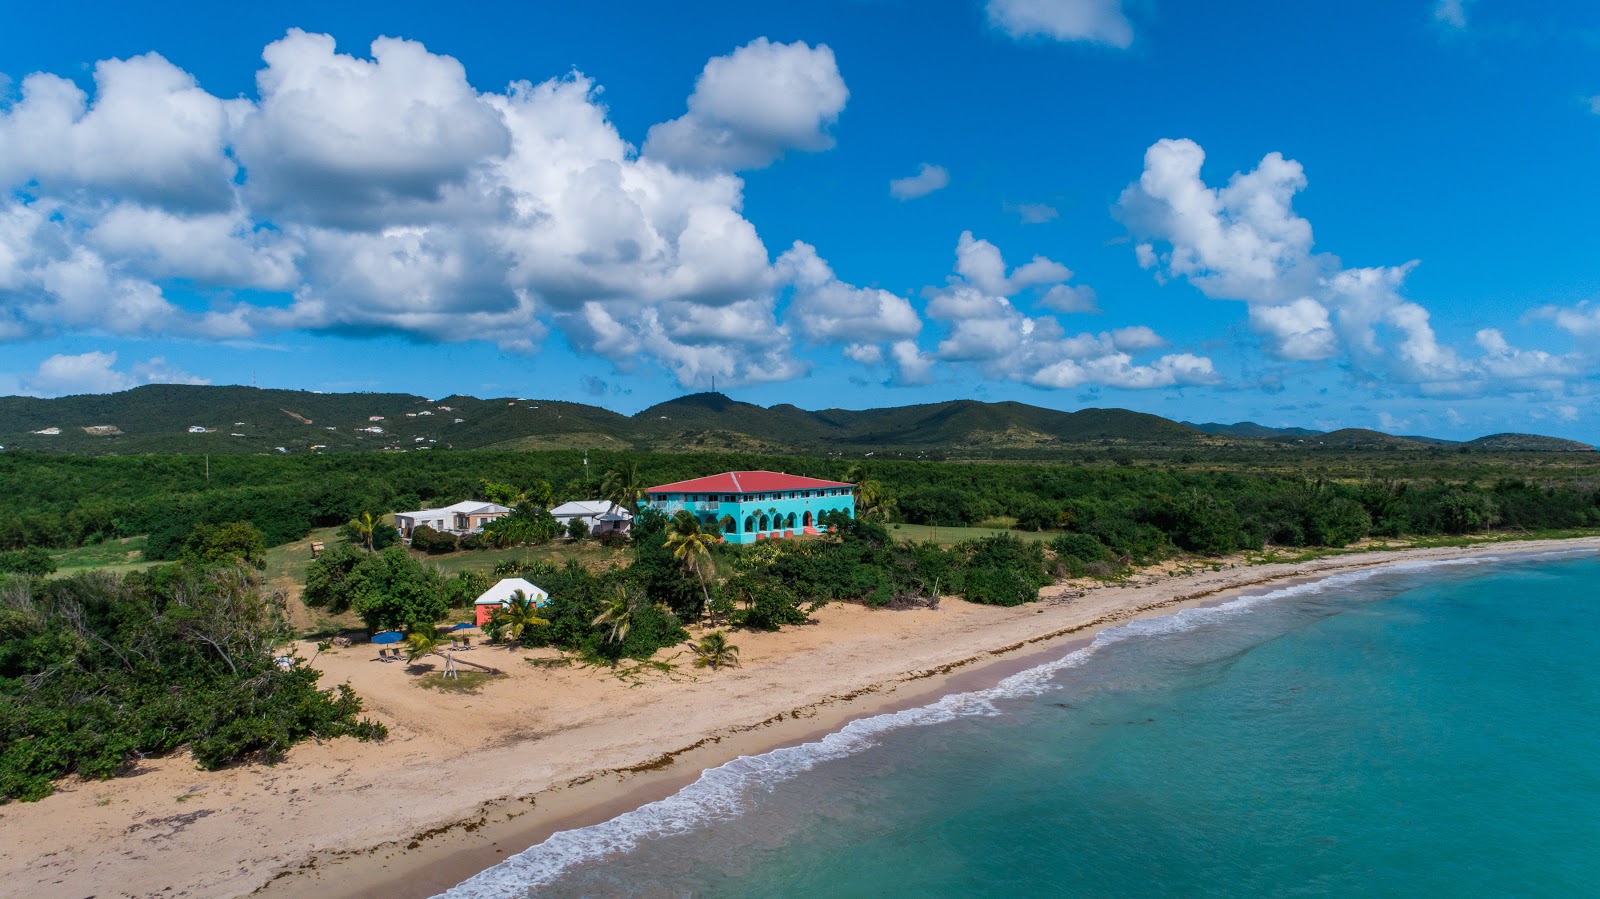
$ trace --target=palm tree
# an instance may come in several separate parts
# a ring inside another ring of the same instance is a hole
[[[515,649],[522,634],[527,628],[539,626],[549,622],[539,616],[536,604],[519,589],[512,594],[507,605],[494,612],[494,619],[500,623],[501,631],[506,637],[508,648]]]
[[[716,539],[701,528],[699,522],[692,513],[679,512],[669,524],[667,530],[666,545],[672,549],[674,557],[695,573],[701,582],[705,605],[709,608],[710,602],[708,586],[703,563],[709,559],[711,547]]]
[[[868,479],[868,474],[865,464],[861,463],[853,463],[846,471],[843,477],[844,481],[860,486],[859,485]]]
[[[441,652],[442,641],[438,636],[435,628],[430,627],[420,630],[413,630],[405,639],[405,653],[408,663],[414,663],[418,660],[430,655],[441,655],[446,659],[445,676],[459,679],[455,667],[453,647],[450,652]]]
[[[358,537],[362,539],[369,553],[374,552],[374,535],[377,524],[370,512],[363,511],[360,516],[351,520],[348,524]]]
[[[898,510],[896,501],[884,492],[880,483],[869,479],[858,484],[856,492],[856,504],[861,518],[886,521],[894,516]]]
[[[854,463],[846,471],[842,479],[855,485],[854,496],[859,518],[890,520],[898,511],[897,502],[885,493],[880,482],[870,478],[867,468],[863,463]]]
[[[615,465],[604,474],[601,484],[601,491],[604,498],[634,513],[638,512],[638,504],[645,492],[637,462],[624,460]]]
[[[639,597],[637,593],[629,590],[623,585],[618,585],[615,596],[605,602],[601,612],[592,623],[593,627],[608,624],[612,629],[608,641],[619,643],[625,640],[633,622],[633,618],[639,605]]]
[[[725,631],[716,631],[702,636],[698,641],[686,643],[695,655],[694,665],[698,668],[708,667],[715,671],[723,666],[738,667],[740,663],[738,658],[739,648],[729,643]]]

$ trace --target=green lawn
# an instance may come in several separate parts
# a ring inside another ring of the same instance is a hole
[[[1006,534],[1030,541],[1047,541],[1059,535],[1059,532],[1038,532],[976,527],[943,527],[909,524],[890,524],[889,528],[892,536],[905,542],[932,542],[942,545],[951,545]]]
[[[431,556],[417,552],[417,557],[452,574],[461,571],[476,571],[488,574],[501,562],[510,561],[525,564],[548,560],[562,565],[569,557],[588,567],[596,565],[624,564],[631,559],[626,549],[610,550],[593,541],[569,542],[563,539],[543,546],[516,547],[505,549],[490,549],[460,552]]]
[[[345,541],[339,536],[337,527],[314,529],[306,538],[267,549],[265,576],[269,582],[286,579],[303,586],[307,570],[312,560],[310,546],[312,542],[321,542],[328,548]]]
[[[57,577],[64,577],[83,573],[94,570],[104,570],[121,574],[145,569],[154,564],[143,560],[143,550],[147,537],[138,536],[127,538],[110,540],[100,543],[52,553],[51,556],[57,567]]]

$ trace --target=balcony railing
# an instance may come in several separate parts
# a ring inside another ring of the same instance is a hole
[[[696,502],[674,501],[655,501],[651,503],[652,507],[665,513],[671,514],[685,510],[696,512],[716,512],[720,506],[719,501],[700,501]]]

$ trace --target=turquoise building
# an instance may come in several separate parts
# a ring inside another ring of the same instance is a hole
[[[727,543],[752,543],[758,540],[818,533],[817,522],[824,513],[837,510],[854,517],[854,484],[765,471],[736,471],[647,488],[645,505],[670,516],[687,509],[705,524],[718,523]]]

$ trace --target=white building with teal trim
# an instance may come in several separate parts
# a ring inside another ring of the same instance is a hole
[[[824,513],[838,511],[854,517],[854,484],[765,471],[736,471],[647,488],[644,505],[671,516],[687,509],[704,524],[718,523],[725,540],[733,544],[819,533],[818,522]]]

